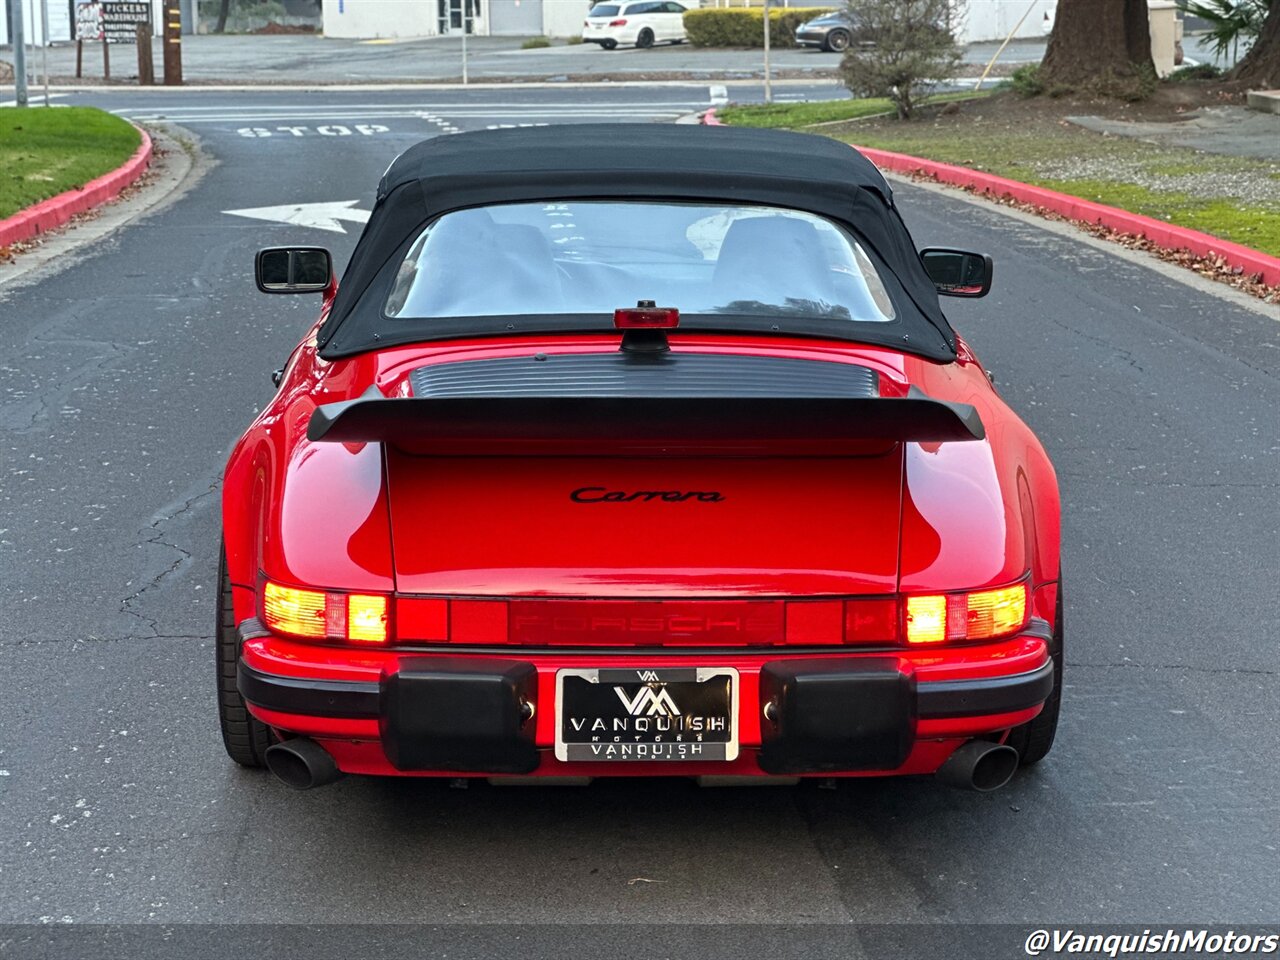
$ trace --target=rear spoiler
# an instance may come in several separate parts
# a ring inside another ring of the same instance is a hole
[[[771,445],[790,442],[875,441],[940,442],[982,440],[986,429],[973,406],[933,399],[913,386],[905,398],[868,397],[650,396],[490,396],[387,398],[374,388],[360,398],[319,406],[312,414],[306,435],[310,441],[386,443],[415,452],[514,450],[530,444],[675,445]]]

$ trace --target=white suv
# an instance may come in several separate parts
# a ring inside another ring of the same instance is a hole
[[[659,42],[682,43],[687,39],[682,19],[686,8],[673,0],[638,0],[638,2],[621,2],[599,3],[591,8],[584,23],[583,42],[599,43],[605,50],[611,50],[622,44],[633,44],[638,48],[648,48]]]

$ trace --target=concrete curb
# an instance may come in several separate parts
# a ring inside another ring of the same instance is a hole
[[[116,197],[125,188],[137,180],[149,166],[153,153],[152,140],[145,130],[138,128],[142,141],[131,158],[118,168],[91,181],[83,187],[68,191],[38,203],[0,221],[0,248],[35,237],[63,225],[76,215],[98,206]]]
[[[1217,258],[1248,276],[1257,275],[1268,285],[1280,285],[1280,258],[1200,232],[1076,197],[968,168],[871,148],[856,148],[879,167],[910,175],[922,175],[998,198],[1005,197],[1055,213],[1073,221],[1098,225],[1144,238],[1160,248],[1173,251],[1186,250],[1198,257]],[[711,109],[703,116],[704,125],[723,125]]]

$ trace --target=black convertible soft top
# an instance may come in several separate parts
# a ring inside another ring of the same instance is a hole
[[[343,277],[333,308],[318,337],[322,355],[332,359],[394,344],[454,337],[548,331],[612,330],[612,317],[576,316],[487,317],[416,320],[384,317],[383,307],[394,276],[410,245],[426,223],[450,211],[493,204],[574,199],[651,200],[767,205],[806,211],[840,222],[864,240],[891,291],[899,315],[891,323],[844,323],[828,319],[719,316],[682,316],[682,330],[755,331],[880,343],[942,361],[955,359],[954,337],[910,236],[895,207],[889,185],[874,165],[854,149],[829,138],[784,132],[696,125],[584,124],[478,132],[432,138],[409,149],[394,161],[381,180],[375,207]]]

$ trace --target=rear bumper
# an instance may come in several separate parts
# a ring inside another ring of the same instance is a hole
[[[279,730],[320,739],[347,772],[422,775],[490,774],[585,775],[783,774],[862,775],[932,772],[964,739],[997,733],[1035,717],[1053,689],[1054,671],[1047,647],[1048,626],[996,644],[945,651],[799,654],[793,651],[619,654],[615,651],[358,651],[302,644],[270,636],[254,619],[241,624],[240,691],[255,716]],[[554,758],[556,672],[562,668],[590,666],[660,667],[696,663],[701,666],[733,666],[739,673],[738,729],[741,752],[733,762],[667,761],[611,763],[560,762]],[[426,700],[439,707],[426,711],[409,703]]]

